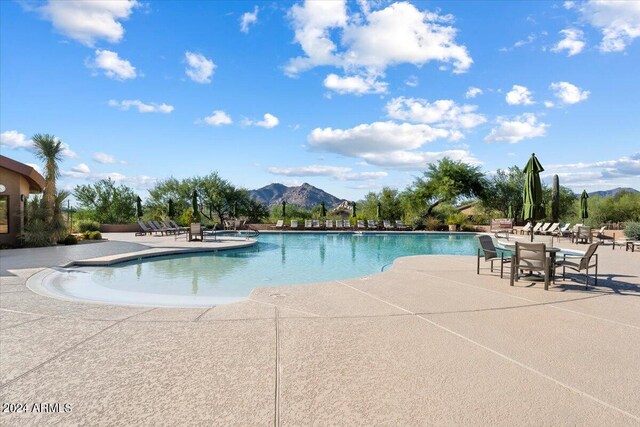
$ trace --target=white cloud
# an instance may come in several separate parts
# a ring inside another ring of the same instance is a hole
[[[408,86],[413,87],[417,87],[419,83],[418,77],[414,75],[412,75],[407,78],[404,83]]]
[[[32,140],[26,138],[25,134],[23,134],[15,130],[6,131],[0,134],[0,146],[2,146],[13,149],[21,149],[34,150],[34,144]],[[76,158],[78,154],[71,150],[68,144],[62,143],[62,150],[61,152],[64,157],[71,158]],[[55,141],[59,141],[58,137]]]
[[[20,133],[15,130],[9,130],[11,131],[6,131],[0,134],[0,145],[5,147],[19,149],[17,148],[28,149],[33,149],[33,141],[26,138],[25,134]]]
[[[607,160],[587,163],[557,164],[545,165],[545,172],[542,178],[551,178],[554,174],[558,174],[561,182],[578,192],[584,188],[596,190],[608,189],[618,187],[633,187],[638,188],[638,179],[640,176],[640,152],[628,156],[624,156],[614,160]]]
[[[372,82],[383,76],[387,67],[404,63],[420,66],[431,61],[451,64],[455,73],[466,72],[473,62],[465,46],[457,44],[455,40],[457,30],[449,24],[454,20],[452,16],[418,10],[415,6],[407,2],[396,2],[382,9],[371,11],[371,6],[378,4],[373,2],[359,2],[361,13],[349,14],[344,0],[334,1],[308,1],[293,6],[288,14],[295,32],[295,40],[301,47],[305,55],[291,59],[285,67],[285,73],[290,76],[296,76],[300,73],[317,66],[332,66],[341,67],[349,75],[367,76]],[[349,93],[361,93],[356,90]]]
[[[477,106],[471,105],[457,105],[453,100],[440,100],[430,103],[426,99],[398,97],[392,99],[387,103],[386,108],[388,116],[395,119],[417,123],[423,123],[436,125],[444,127],[459,128],[472,128],[486,122],[486,118],[482,115],[475,113]]]
[[[371,165],[400,170],[424,170],[428,164],[434,163],[446,157],[455,161],[460,161],[475,166],[482,163],[467,150],[448,150],[438,152],[404,151],[397,151],[386,153],[366,153],[361,157],[366,161],[368,165]]]
[[[255,6],[253,12],[248,12],[244,13],[241,17],[240,23],[241,31],[245,33],[249,33],[249,27],[257,23],[258,21],[258,14],[259,10],[258,6]]]
[[[506,102],[510,105],[530,105],[534,103],[532,98],[532,94],[527,87],[522,86],[518,85],[513,85],[512,90],[507,93],[505,98]]]
[[[602,52],[613,52],[624,51],[629,44],[635,39],[640,37],[640,2],[636,1],[602,0],[591,0],[579,6],[579,11],[584,19],[602,32],[603,37],[599,47]]]
[[[124,29],[120,21],[128,19],[134,8],[140,4],[135,0],[84,1],[60,1],[48,0],[45,5],[37,8],[46,19],[51,21],[57,31],[92,48],[97,40],[105,40],[111,43],[117,43],[123,38]]]
[[[271,129],[279,124],[279,119],[275,116],[269,113],[264,113],[263,120],[259,121],[254,121],[247,119],[244,120],[243,124],[249,126],[253,125],[254,126],[262,127],[267,129]]]
[[[272,174],[293,177],[326,176],[342,181],[359,181],[375,179],[387,176],[387,172],[380,171],[374,172],[357,172],[348,167],[343,167],[323,165],[309,165],[311,166],[293,167],[272,167],[268,168],[268,172]]]
[[[108,105],[112,107],[120,108],[122,110],[128,110],[132,107],[136,107],[139,113],[148,113],[152,112],[157,113],[162,113],[166,114],[170,113],[174,110],[174,106],[163,103],[161,104],[152,103],[146,104],[139,100],[125,100],[121,101],[113,100],[109,100]]]
[[[573,9],[575,6],[575,1],[566,1],[563,3],[563,7],[568,10]]]
[[[465,98],[469,99],[474,98],[478,96],[483,94],[483,90],[479,88],[475,87],[469,87],[466,93],[465,94]]]
[[[127,60],[121,59],[117,53],[112,51],[99,49],[95,51],[95,57],[92,62],[87,62],[87,66],[91,68],[102,70],[107,77],[118,80],[122,80],[133,79],[137,77],[136,68]]]
[[[125,161],[121,160],[119,160],[115,157],[106,153],[101,152],[97,152],[92,154],[92,159],[98,163],[103,164],[126,163]]]
[[[187,63],[187,67],[185,71],[186,74],[192,81],[203,84],[212,82],[210,81],[216,67],[213,61],[200,54],[187,51],[185,54],[185,59]]]
[[[563,104],[574,104],[578,103],[587,99],[591,92],[582,89],[570,83],[566,82],[555,82],[550,85],[550,89],[554,90],[554,94]]]
[[[324,82],[324,86],[340,94],[349,94],[349,93],[358,95],[367,94],[373,94],[386,93],[388,84],[385,82],[380,82],[376,80],[375,76],[349,76],[341,77],[333,73],[326,76]]]
[[[230,116],[225,112],[221,110],[215,110],[211,115],[201,120],[197,121],[197,123],[202,123],[213,126],[219,126],[232,124],[232,120]]]
[[[547,108],[551,108],[555,106],[555,103],[551,101],[544,101],[544,106]]]
[[[640,176],[640,152],[638,152],[629,156],[624,156],[615,160],[608,160],[586,163],[581,162],[577,163],[563,164],[553,164],[548,167],[549,170],[557,170],[559,171],[566,170],[603,169],[605,174],[612,175],[619,175]]]
[[[544,136],[548,125],[543,123],[538,123],[537,118],[534,114],[526,113],[516,117],[512,120],[502,117],[497,117],[497,122],[498,126],[491,129],[490,133],[485,137],[485,141],[490,142],[501,142],[516,143],[524,139],[527,139]]]
[[[561,52],[566,49],[568,56],[573,56],[579,54],[583,50],[586,45],[584,38],[584,34],[582,30],[571,28],[560,30],[560,33],[565,37],[557,43],[551,50],[554,52]]]
[[[73,171],[85,174],[89,174],[91,171],[89,167],[89,166],[84,163],[80,163],[72,168]]]

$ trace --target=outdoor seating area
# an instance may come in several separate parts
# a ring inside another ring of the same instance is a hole
[[[302,227],[299,220],[290,220],[288,225],[284,219],[279,219],[275,224],[269,227],[271,230],[288,231],[304,230],[311,231],[316,230],[329,231],[333,230],[338,231],[412,231],[411,227],[404,225],[402,220],[391,221],[387,220],[380,221],[374,220],[357,220],[353,221],[346,219],[339,219],[313,220],[309,219],[304,221]]]

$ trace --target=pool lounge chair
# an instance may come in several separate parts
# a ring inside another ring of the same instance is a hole
[[[277,220],[277,223],[273,226],[270,227],[272,228],[278,229],[283,229],[284,227],[284,220]]]
[[[148,221],[147,224],[150,228],[154,230],[155,232],[160,233],[163,235],[166,233],[168,234],[168,230],[165,228],[155,224],[153,221]]]
[[[365,229],[367,228],[365,223],[364,220],[357,220],[357,228],[360,229]]]
[[[562,237],[570,236],[571,234],[571,230],[569,230],[569,228],[571,224],[570,223],[566,223],[561,227],[556,230],[553,234],[555,236],[559,238]]]
[[[553,224],[549,223],[544,223],[536,232],[534,229],[534,234],[544,234],[544,232]]]
[[[348,230],[350,230],[352,227],[350,221],[351,220],[343,220],[343,227]]]
[[[549,235],[553,235],[554,232],[559,228],[560,224],[561,223],[553,223],[550,227],[541,233],[542,234]]]
[[[589,269],[595,267],[595,285],[597,285],[598,265],[598,255],[595,253],[600,243],[591,243],[587,250],[583,256],[577,256],[565,254],[562,259],[556,261],[555,266],[556,269],[562,267],[563,271],[562,274],[563,280],[565,277],[566,267],[579,273],[583,270],[585,270],[585,289],[588,289],[589,273]],[[592,262],[592,257],[595,260]]]
[[[341,229],[343,228],[343,224],[342,220],[335,220],[335,229]]]
[[[157,230],[153,229],[146,225],[143,221],[139,220],[138,219],[138,224],[141,230],[135,233],[136,236],[140,236],[148,234],[153,234],[155,231],[157,234]]]
[[[175,227],[172,225],[167,222],[169,221],[159,221],[156,223],[160,225],[159,226],[163,227],[173,234],[178,234],[180,230],[179,231],[179,227]]]
[[[500,277],[503,278],[504,263],[511,263],[511,257],[505,257],[503,252],[501,252],[499,257],[495,246],[491,237],[487,235],[478,235],[479,242],[481,247],[477,250],[477,274],[480,275],[480,260],[483,255],[485,262],[490,260],[490,271],[493,272],[494,264],[495,261],[500,261]]]
[[[514,282],[517,282],[522,275],[522,272],[527,271],[531,272],[536,271],[542,271],[544,274],[544,289],[548,291],[551,273],[551,258],[546,256],[546,245],[543,243],[527,243],[515,242],[515,253],[512,257],[511,263],[510,286],[514,286]]]
[[[167,223],[174,228],[178,230],[178,234],[184,233],[188,232],[189,227],[183,227],[179,225],[174,221],[173,220],[169,220],[164,222]]]
[[[536,223],[536,225],[531,229],[529,233],[526,234],[534,233],[532,234],[537,234],[537,233],[543,225],[543,223]]]
[[[311,229],[312,227],[312,220],[305,220],[304,227],[306,229]]]
[[[151,221],[159,230],[163,230],[168,234],[173,234],[177,233],[178,229],[168,226],[166,226],[163,222],[159,221]]]
[[[318,220],[312,220],[312,228],[315,229],[319,229],[321,228],[320,221]]]
[[[290,228],[293,229],[297,229],[299,227],[298,220],[291,220],[290,224]]]
[[[527,222],[527,224],[521,229],[520,230],[520,234],[529,234],[529,233],[531,230],[532,224],[531,222]]]
[[[396,229],[401,230],[407,230],[410,228],[407,226],[405,226],[402,220],[397,220],[395,221],[396,225]]]
[[[392,225],[390,220],[385,220],[384,219],[383,224],[384,229],[388,230],[392,230],[394,229],[393,225]]]
[[[377,230],[378,229],[378,225],[376,221],[374,220],[368,220],[367,225],[368,223],[368,228],[371,229]]]
[[[325,223],[325,228],[328,229],[333,229],[334,227],[334,221],[332,220],[326,220]]]
[[[602,244],[606,240],[612,240],[612,237],[605,234],[604,231],[606,230],[606,226],[602,226],[599,230],[592,232],[592,237],[595,238],[599,239]]]
[[[577,233],[574,233],[574,236],[573,241],[576,243],[592,243],[593,238],[592,233],[592,228],[587,226],[579,226],[578,229]]]

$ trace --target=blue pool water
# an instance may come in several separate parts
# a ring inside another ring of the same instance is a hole
[[[346,233],[283,233],[279,234],[260,234],[257,245],[244,249],[156,258],[124,263],[109,267],[81,267],[50,275],[43,283],[48,292],[58,296],[95,301],[129,304],[181,306],[206,306],[237,301],[246,298],[254,287],[261,287],[321,282],[365,276],[379,271],[398,257],[412,255],[437,254],[472,255],[476,253],[477,239],[471,234],[366,234],[361,235]]]

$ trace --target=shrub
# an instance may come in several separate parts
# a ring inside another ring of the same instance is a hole
[[[450,225],[461,225],[467,222],[467,217],[464,213],[458,212],[448,216],[447,220],[447,224]]]
[[[88,232],[99,231],[100,227],[100,225],[98,222],[94,221],[86,220],[82,220],[84,221],[79,221],[77,227],[78,227],[78,231],[82,233]]]
[[[640,240],[640,223],[638,222],[630,222],[625,224],[624,233],[627,238],[633,240]]]
[[[62,243],[65,245],[76,245],[78,242],[78,240],[76,236],[73,235],[69,235],[65,237]]]
[[[428,217],[425,221],[424,225],[426,230],[431,231],[438,231],[442,229],[443,227],[443,223],[437,218],[432,217]]]
[[[89,237],[92,240],[101,240],[102,238],[102,236],[100,232],[98,231],[92,231],[94,232],[90,232]]]

